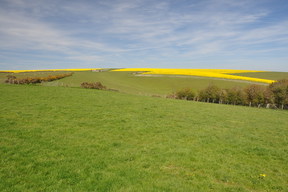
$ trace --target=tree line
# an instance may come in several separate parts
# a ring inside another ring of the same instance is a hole
[[[239,87],[234,87],[227,89],[220,88],[212,83],[204,89],[197,92],[195,92],[190,88],[185,88],[167,96],[168,98],[172,98],[186,100],[191,100],[203,102],[224,104],[239,105],[243,105],[247,106],[273,108],[284,109],[288,109],[288,79],[283,79],[272,83],[268,86],[253,84],[243,88]]]

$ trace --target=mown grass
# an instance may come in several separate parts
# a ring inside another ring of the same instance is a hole
[[[0,145],[0,191],[193,191],[197,192],[220,191],[287,191],[288,184],[287,111],[202,103],[129,95],[105,91],[91,90],[76,88],[34,86],[24,85],[2,85],[0,87],[1,98]],[[267,175],[264,179],[258,176],[263,173]]]

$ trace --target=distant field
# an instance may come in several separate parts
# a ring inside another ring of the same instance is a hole
[[[288,111],[263,109],[183,101],[130,95],[108,91],[102,91],[62,87],[50,87],[27,85],[8,85],[0,84],[0,163],[0,191],[135,191],[181,191],[214,192],[231,191],[248,192],[277,191],[286,192],[288,187],[288,160],[287,145],[288,123],[287,119]],[[119,76],[124,75],[123,82],[130,78],[132,82],[139,78],[118,72]],[[82,79],[83,75],[93,80],[94,74],[86,73],[73,76]],[[99,79],[105,79],[107,74],[97,73]],[[150,82],[157,82],[148,78]],[[259,175],[264,173],[266,177]]]
[[[203,77],[185,76],[161,75],[163,76],[144,76],[134,75],[133,72],[75,72],[72,77],[65,78],[55,82],[50,82],[43,84],[51,86],[60,85],[65,85],[75,87],[79,87],[81,83],[85,81],[92,82],[99,81],[105,85],[109,88],[115,89],[125,93],[145,95],[161,95],[163,96],[168,94],[179,89],[189,87],[195,90],[202,89],[210,84],[214,84],[223,87],[227,88],[235,86],[239,86],[241,87],[246,86],[252,83],[252,82],[232,80],[227,80],[212,78]]]
[[[24,73],[39,72],[61,72],[70,71],[68,72],[75,71],[86,71],[99,70],[100,68],[84,68],[80,69],[48,69],[40,70],[42,69],[36,70],[0,70],[0,73]]]
[[[264,71],[246,70],[242,70],[222,69],[173,69],[153,68],[126,68],[122,69],[117,69],[112,71],[131,71],[146,75],[183,75],[192,76],[203,77],[216,78],[232,80],[241,80],[248,81],[265,83],[269,84],[274,82],[274,80],[264,79],[252,77],[243,76],[237,75],[233,75],[233,74],[257,72],[262,72]]]
[[[278,80],[281,79],[288,79],[288,72],[259,72],[255,73],[251,72],[253,73],[242,73],[232,74],[235,75],[244,76],[248,77],[252,77],[266,79]]]
[[[180,89],[189,87],[196,91],[202,89],[206,87],[210,84],[214,84],[222,88],[230,88],[234,86],[244,87],[252,83],[255,84],[261,84],[263,83],[252,82],[240,80],[224,79],[205,77],[182,75],[150,75],[134,74],[137,72],[117,71],[106,71],[102,72],[74,72],[74,75],[57,81],[42,83],[42,85],[47,86],[59,86],[80,87],[81,82],[94,82],[99,81],[110,89],[114,89],[124,93],[143,95],[155,95],[164,96]],[[282,72],[259,72],[255,73],[252,72],[248,73],[239,73],[239,75],[267,79],[277,79],[288,78],[288,73]],[[28,72],[24,73],[14,73],[13,75],[17,76],[18,78],[22,78],[34,76],[39,76],[43,77],[54,74],[69,73],[67,72]],[[4,82],[8,73],[0,73],[0,82]]]

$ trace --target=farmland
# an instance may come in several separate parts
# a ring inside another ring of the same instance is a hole
[[[141,95],[154,95],[165,96],[180,89],[188,87],[193,89],[195,91],[205,88],[210,84],[213,84],[222,88],[230,88],[235,86],[244,87],[251,84],[259,84],[268,85],[265,83],[233,79],[224,79],[212,77],[206,77],[186,75],[165,75],[145,74],[147,75],[138,74],[132,71],[108,71],[101,72],[75,71],[73,76],[52,82],[42,83],[45,86],[60,86],[79,87],[82,82],[94,82],[99,81],[109,88],[125,93]],[[270,72],[250,72],[248,73],[243,73],[243,76],[253,76],[257,77],[257,75],[264,79],[269,79],[276,80],[277,78],[288,78],[288,73]],[[52,74],[70,73],[68,72],[58,72],[41,71],[31,73],[27,72],[21,73],[16,73],[15,76],[22,78],[33,76],[39,76],[44,77]],[[0,73],[0,82],[4,82],[8,73]]]
[[[249,73],[253,72],[255,73],[264,72],[262,71],[242,70],[238,70],[218,69],[164,69],[144,68],[139,68],[141,69],[135,68],[126,68],[128,69],[123,69],[113,70],[116,71],[131,71],[142,72],[142,74],[151,74],[155,75],[159,74],[178,75],[187,75],[191,76],[208,77],[220,78],[225,79],[229,79],[244,80],[249,81],[266,83],[270,83],[274,82],[273,80],[251,77],[236,75],[231,75],[234,73],[238,74],[241,73]]]
[[[288,155],[287,150],[288,120],[288,111],[228,105],[223,105],[191,101],[168,99],[147,96],[164,96],[178,89],[189,87],[196,91],[202,89],[211,84],[224,88],[247,86],[254,82],[184,75],[158,74],[143,75],[134,71],[108,71],[101,72],[75,71],[73,75],[59,80],[32,85],[3,84],[8,73],[0,73],[1,110],[0,115],[0,191],[193,191],[197,192],[216,191],[253,191],[257,192],[268,191],[288,191]],[[244,72],[233,74],[243,76],[274,80],[288,78],[288,73],[266,72]],[[69,71],[40,71],[34,72],[13,73],[17,78],[44,77],[69,73]],[[100,82],[114,91],[108,91],[79,88],[82,82]]]
[[[101,69],[99,68],[88,68],[86,69],[51,69],[35,70],[1,70],[0,72],[11,73],[24,73],[39,72],[57,72],[70,71],[68,72],[75,71],[93,71]]]
[[[237,75],[249,77],[252,77],[264,79],[269,79],[276,80],[288,78],[288,73],[286,72],[263,72],[259,73],[255,72],[250,72],[252,73],[240,73],[234,74],[232,75]]]
[[[87,72],[75,72],[72,77],[63,79],[57,82],[44,83],[49,86],[65,85],[75,87],[79,87],[80,84],[85,81],[91,82],[95,81],[99,81],[108,87],[125,93],[143,95],[157,95],[164,96],[172,92],[185,87],[191,87],[197,90],[202,88],[208,85],[212,82],[222,87],[231,87],[237,85],[244,87],[252,83],[250,82],[239,82],[208,78],[203,77],[185,76],[171,76],[167,75],[161,76],[141,76],[133,74],[133,72],[116,72],[113,71],[109,72],[103,72],[99,73]]]

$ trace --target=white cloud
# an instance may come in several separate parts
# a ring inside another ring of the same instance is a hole
[[[116,48],[111,47],[103,43],[98,42],[90,41],[80,38],[75,38],[71,36],[69,31],[66,31],[62,29],[57,29],[52,26],[48,23],[42,22],[30,17],[13,13],[14,14],[8,13],[2,10],[0,13],[0,26],[4,26],[0,28],[1,49],[15,49],[38,50],[55,51],[64,53],[68,54],[72,52],[74,53],[80,49],[94,51],[102,51],[115,52],[122,51],[122,49]]]
[[[171,57],[188,59],[197,55],[214,55],[221,54],[232,55],[238,52],[242,53],[254,51],[258,54],[275,50],[286,50],[288,34],[286,21],[269,22],[265,20],[271,13],[268,7],[262,8],[255,2],[247,0],[240,1],[220,0],[212,0],[189,2],[179,1],[127,0],[96,1],[86,2],[72,0],[68,2],[62,1],[7,0],[0,9],[0,50],[35,50],[45,52],[49,54],[57,53],[62,54],[69,60],[103,62],[106,58],[107,62],[130,57],[145,59],[151,57]],[[273,48],[263,46],[268,43],[280,43]],[[256,51],[252,45],[258,45]]]

